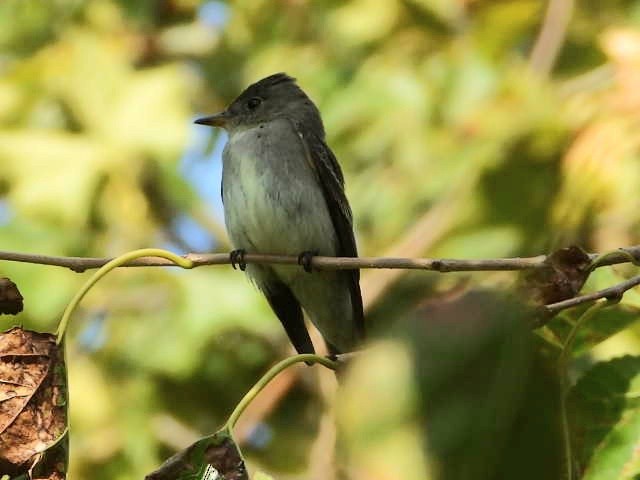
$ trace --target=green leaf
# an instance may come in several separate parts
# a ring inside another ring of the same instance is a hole
[[[170,65],[142,70],[131,75],[108,113],[109,119],[102,127],[102,132],[111,143],[124,145],[133,151],[142,151],[153,155],[157,158],[173,161],[176,155],[181,154],[187,140],[188,113],[184,99],[184,92],[186,88],[184,75],[177,66]]]
[[[3,176],[12,184],[8,199],[19,214],[29,218],[37,218],[48,219],[62,226],[77,226],[85,223],[90,213],[91,200],[108,158],[108,150],[105,146],[86,137],[64,132],[29,132],[25,130],[5,130],[1,132],[3,140],[0,146],[0,159],[3,163]],[[50,170],[53,166],[64,175],[52,175]]]
[[[637,454],[640,444],[640,357],[625,356],[607,362],[599,363],[583,376],[570,392],[568,402],[574,449],[574,456],[580,468],[584,473],[584,480],[622,480],[638,478],[640,474],[640,459]]]
[[[581,327],[577,333],[573,349],[573,355],[580,355],[619,332],[623,330],[633,323],[640,319],[640,308],[621,303],[614,306],[604,308],[599,311],[587,322]],[[577,319],[584,309],[576,309],[569,314],[554,319],[549,325],[550,328],[559,338],[564,339],[571,328],[571,323]]]
[[[602,309],[588,322],[579,330],[574,346],[574,354],[582,353],[626,328],[626,327],[640,319],[640,308],[622,304],[610,307]]]
[[[234,441],[228,428],[224,428],[212,435],[203,438],[170,458],[158,469],[145,477],[146,480],[249,480],[245,465],[240,451]]]

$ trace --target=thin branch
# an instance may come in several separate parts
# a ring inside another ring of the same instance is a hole
[[[313,257],[311,266],[319,270],[382,269],[410,269],[442,272],[503,271],[515,271],[546,268],[548,255],[539,256],[473,260],[453,259],[372,257],[360,257],[356,258],[319,256]],[[79,272],[99,268],[113,259],[111,258],[73,257],[53,256],[5,251],[0,251],[0,260],[64,267]],[[245,263],[264,264],[298,265],[298,256],[247,253],[244,258]],[[225,253],[206,254],[190,253],[182,256],[193,263],[193,267],[209,265],[226,265],[231,264],[229,254]],[[630,262],[630,255],[640,261],[640,245],[620,249],[620,253],[612,253],[598,263],[598,267]],[[122,267],[176,266],[168,260],[154,257],[144,257],[125,263]],[[591,260],[597,259],[600,255],[594,253],[588,255]]]
[[[558,302],[546,305],[544,308],[548,314],[555,314],[562,310],[601,299],[606,299],[614,301],[620,300],[626,291],[640,284],[640,274],[616,285],[594,292],[588,294],[582,295]]]
[[[312,260],[312,267],[321,270],[377,269],[412,269],[442,272],[503,271],[515,271],[548,268],[548,254],[532,257],[522,257],[495,259],[464,260],[460,259],[436,259],[424,258],[420,259],[379,257],[360,257],[356,258],[315,256]],[[64,267],[79,272],[102,267],[113,259],[111,258],[72,257],[52,256],[4,251],[0,251],[0,260]],[[555,314],[562,310],[603,298],[613,299],[620,298],[628,290],[640,284],[640,275],[613,286],[599,291],[579,296],[544,306],[546,313]],[[593,268],[640,261],[640,244],[603,255],[594,253],[588,254],[590,261],[599,260]],[[210,254],[189,253],[181,257],[191,262],[191,268],[207,265],[223,265],[231,263],[229,254],[224,253]],[[294,265],[298,264],[298,256],[256,254],[245,254],[245,263]],[[143,257],[122,264],[121,267],[160,266],[176,266],[169,260],[158,257]]]
[[[553,67],[565,38],[567,29],[572,13],[574,5],[574,0],[549,0],[548,7],[543,24],[532,51],[530,58],[530,64],[533,70],[545,76],[549,74]]]

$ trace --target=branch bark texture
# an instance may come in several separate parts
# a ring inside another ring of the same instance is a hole
[[[319,256],[313,257],[311,265],[314,269],[325,270],[373,269],[409,269],[442,272],[501,271],[514,271],[546,268],[548,255],[490,259],[445,259],[423,258],[365,257],[352,258],[344,257],[329,257]],[[0,251],[0,260],[64,267],[79,272],[99,268],[109,262],[112,258],[54,256],[6,251]],[[298,265],[298,256],[247,253],[244,257],[245,263],[266,264]],[[182,256],[193,262],[193,267],[209,265],[226,265],[231,263],[228,253],[201,254],[190,253]],[[612,253],[598,263],[598,267],[631,262],[630,255],[640,262],[640,245],[620,249],[620,253]],[[121,267],[176,266],[171,261],[160,258],[146,256],[127,263]],[[601,255],[593,253],[588,255],[593,261]]]

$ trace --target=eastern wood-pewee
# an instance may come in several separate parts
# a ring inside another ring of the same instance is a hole
[[[197,120],[195,123],[225,128],[230,136],[223,153],[222,195],[227,229],[235,251],[231,253],[232,263],[239,262],[241,267],[243,252],[298,255],[306,270],[310,271],[310,257],[314,255],[357,257],[350,206],[345,195],[343,174],[335,156],[325,142],[325,131],[318,109],[292,78],[282,72],[265,78],[250,86],[221,113]],[[298,267],[287,265],[252,265],[246,265],[246,271],[266,297],[271,307],[280,320],[298,353],[313,353],[314,349],[302,316],[301,306],[323,336],[333,354],[351,351],[364,337],[363,309],[359,281],[359,271],[314,271],[310,275]]]

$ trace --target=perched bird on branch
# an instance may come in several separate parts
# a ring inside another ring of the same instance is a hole
[[[271,307],[280,320],[298,353],[314,353],[314,348],[304,322],[301,307],[321,333],[331,353],[336,354],[353,350],[364,337],[363,309],[359,281],[359,271],[311,271],[312,255],[357,257],[350,206],[345,195],[343,174],[335,156],[325,142],[325,131],[318,109],[292,78],[283,73],[276,73],[251,85],[221,113],[195,120],[199,124],[224,128],[230,136],[223,153],[222,193],[227,230],[235,250],[231,254],[232,263],[245,270],[266,297]],[[303,268],[287,265],[245,265],[242,258],[246,252],[297,255]]]

